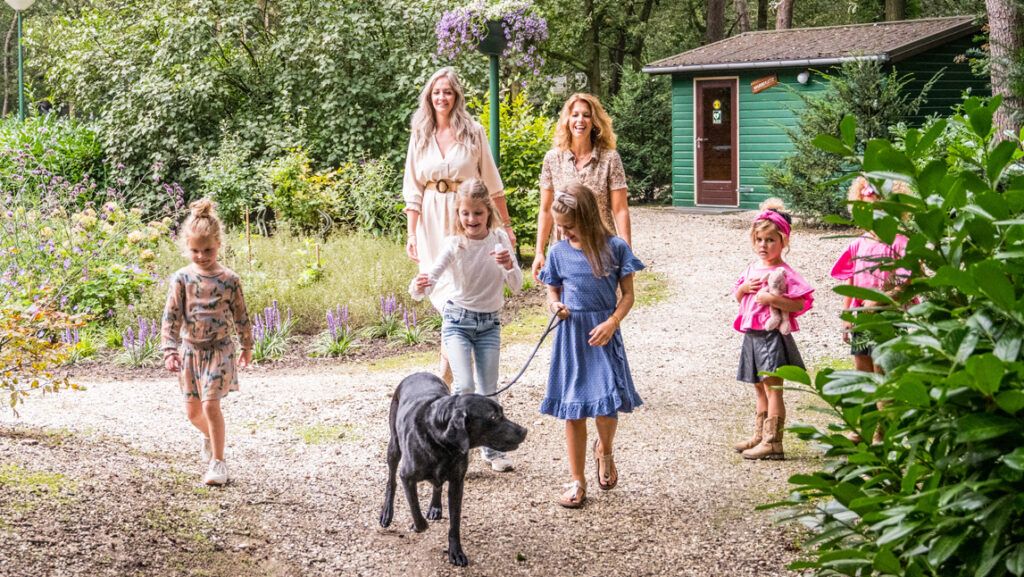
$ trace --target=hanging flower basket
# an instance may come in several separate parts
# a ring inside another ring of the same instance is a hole
[[[511,59],[513,63],[532,69],[536,75],[544,62],[537,50],[539,43],[548,37],[546,20],[539,14],[530,0],[506,0],[493,4],[480,0],[474,3],[450,11],[446,11],[434,29],[438,40],[438,54],[453,59],[463,51],[475,49],[489,55],[500,55]]]

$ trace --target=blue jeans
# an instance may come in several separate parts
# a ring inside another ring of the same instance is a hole
[[[501,325],[499,312],[485,313],[470,311],[448,302],[444,305],[441,335],[454,379],[453,394],[491,394],[497,390],[499,366],[500,338]],[[481,449],[486,460],[504,457],[504,453],[485,447]]]

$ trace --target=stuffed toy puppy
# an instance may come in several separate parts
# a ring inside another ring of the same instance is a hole
[[[777,328],[781,334],[786,335],[791,332],[789,313],[781,310],[775,307],[770,307],[770,317],[765,326],[766,330],[773,330]],[[781,296],[785,294],[787,288],[786,273],[784,267],[779,267],[768,274],[764,290],[768,290],[772,294]]]

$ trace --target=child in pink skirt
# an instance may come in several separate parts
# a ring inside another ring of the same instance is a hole
[[[758,259],[749,265],[732,290],[740,306],[733,328],[744,334],[737,380],[754,385],[756,400],[755,430],[752,438],[734,445],[734,449],[746,459],[784,460],[783,435],[785,411],[781,378],[760,376],[763,371],[772,372],[783,366],[790,365],[805,368],[792,333],[800,329],[795,318],[811,308],[813,288],[782,259],[783,250],[788,250],[791,228],[789,215],[783,212],[784,206],[780,200],[772,198],[761,204],[762,211],[753,222],[750,231],[751,242]],[[775,295],[765,289],[767,276],[778,267],[785,270],[786,287],[783,295]],[[771,317],[772,306],[789,316],[791,330],[785,335],[777,328],[768,331],[766,325]]]

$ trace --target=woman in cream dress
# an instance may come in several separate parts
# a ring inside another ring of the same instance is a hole
[[[410,140],[403,181],[403,194],[408,224],[407,255],[418,263],[420,273],[427,272],[441,251],[443,239],[450,234],[455,217],[454,193],[462,181],[473,177],[483,181],[494,200],[513,246],[516,242],[504,196],[503,185],[489,147],[483,126],[472,119],[467,110],[463,88],[453,68],[445,66],[431,77],[419,97],[419,106],[412,119]],[[437,282],[430,296],[432,305],[440,312],[452,290],[450,275],[444,274]],[[442,374],[449,374],[442,350]]]

